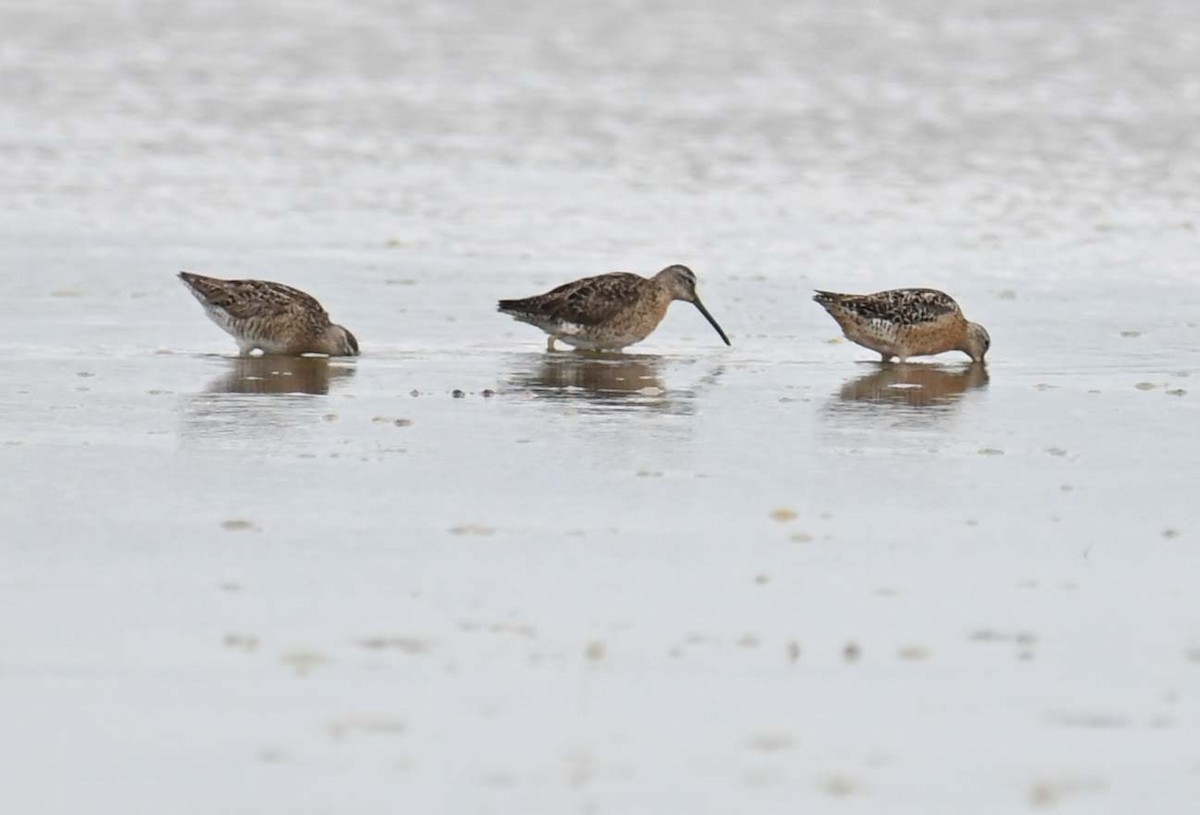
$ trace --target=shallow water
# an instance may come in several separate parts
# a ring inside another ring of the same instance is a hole
[[[931,3],[622,4],[158,4],[132,2],[0,5],[0,371],[0,507],[0,702],[6,812],[210,812],[791,812],[842,805],[860,812],[1185,811],[1200,791],[1200,629],[1195,608],[1200,318],[1196,261],[1198,10],[1187,2]],[[622,268],[648,273],[677,260],[696,269],[704,301],[734,341],[728,349],[692,307],[677,303],[655,335],[616,359],[543,353],[543,335],[493,312],[495,298],[529,295],[574,277]],[[362,341],[358,360],[243,360],[172,275],[177,269],[280,279],[315,293]],[[845,341],[809,295],[814,286],[854,291],[926,284],[950,289],[995,342],[986,370],[955,356],[887,368]]]

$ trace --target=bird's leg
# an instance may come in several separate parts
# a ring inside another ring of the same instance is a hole
[[[881,363],[888,363],[890,360],[892,355],[885,352],[880,352],[881,358]]]
[[[553,352],[556,350],[555,346],[556,336],[552,334],[548,337],[546,349],[549,352]]]

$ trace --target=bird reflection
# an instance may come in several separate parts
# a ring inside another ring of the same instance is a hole
[[[508,388],[528,391],[536,398],[576,402],[583,410],[647,410],[678,413],[690,412],[694,392],[690,390],[668,391],[659,378],[663,367],[663,359],[653,355],[643,355],[570,352],[554,354],[523,355],[508,378]]]
[[[839,390],[838,400],[843,406],[850,407],[865,405],[892,405],[920,410],[944,408],[954,405],[969,391],[985,387],[989,379],[985,365],[976,363],[963,367],[946,367],[937,365],[901,363],[872,365],[876,370],[848,382]]]
[[[325,357],[262,356],[221,361],[229,363],[227,371],[209,383],[204,391],[187,397],[183,403],[181,436],[185,444],[198,443],[207,448],[217,447],[294,450],[328,424],[321,419],[331,409],[325,400],[310,397],[327,395],[333,383],[344,382],[355,375],[355,365],[333,364]]]
[[[231,369],[210,383],[206,390],[211,393],[252,394],[304,394],[323,395],[328,393],[331,383],[354,376],[356,370],[354,366],[331,365],[328,357],[314,357],[261,356],[235,359]]]

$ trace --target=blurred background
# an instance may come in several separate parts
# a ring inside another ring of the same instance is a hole
[[[1167,250],[1191,245],[1197,191],[1196,107],[1200,100],[1199,11],[1187,0],[1144,3],[967,0],[952,7],[933,1],[602,3],[206,2],[7,2],[0,60],[4,104],[0,130],[6,242],[76,239],[87,249],[152,237],[181,255],[215,254],[214,242],[288,244],[304,250],[391,247],[394,265],[451,258],[460,270],[504,269],[552,260],[563,274],[629,266],[649,272],[684,254],[704,273],[807,272],[818,260],[823,272],[880,279],[923,273],[947,277],[964,263],[1036,278],[1047,272],[1046,252],[1072,252],[1075,277],[1128,270],[1135,235],[1164,248],[1149,276],[1186,276],[1186,263]]]

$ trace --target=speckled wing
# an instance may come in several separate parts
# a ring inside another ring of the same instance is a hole
[[[640,291],[649,281],[635,274],[618,272],[582,279],[565,284],[541,295],[524,299],[499,301],[499,310],[518,318],[537,323],[568,324],[590,327],[604,322],[637,302]]]
[[[270,320],[288,316],[301,317],[314,329],[324,328],[330,324],[329,316],[317,300],[303,291],[279,283],[257,280],[223,280],[182,272],[179,277],[197,294],[207,307],[223,311],[235,321]]]
[[[814,299],[827,308],[836,307],[843,309],[861,320],[880,320],[899,325],[909,326],[935,322],[947,316],[961,313],[959,306],[950,296],[938,290],[923,288],[910,288],[884,291],[865,295],[855,295],[818,291]]]

